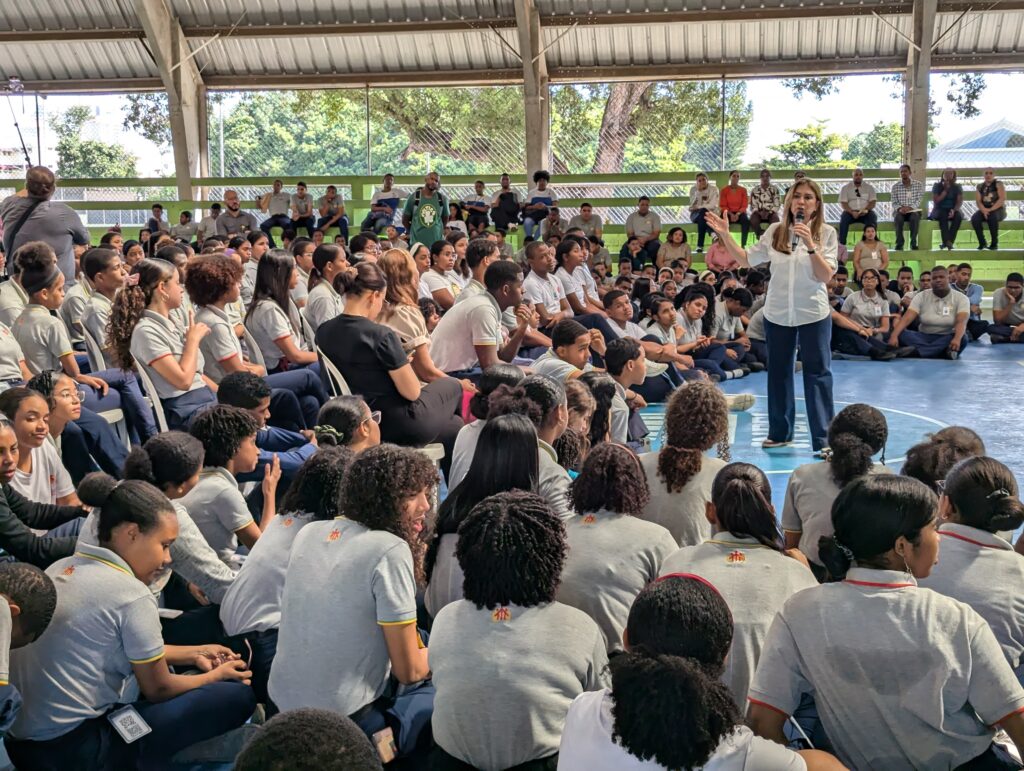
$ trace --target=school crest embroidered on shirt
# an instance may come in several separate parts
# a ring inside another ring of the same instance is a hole
[[[506,622],[511,620],[511,609],[505,606],[494,609],[491,615],[493,622]]]
[[[582,520],[583,523],[588,525],[596,522],[596,518],[593,514],[589,514],[584,516]]]
[[[339,529],[335,528],[335,529],[331,530],[327,537],[327,541],[330,542],[337,541],[340,537],[341,534]]]
[[[67,576],[72,576],[75,571],[75,566],[72,565],[67,567],[62,571],[62,575]]]
[[[744,553],[738,550],[734,550],[727,555],[726,560],[729,565],[736,565],[744,563],[746,561],[746,557]]]
[[[294,521],[293,518],[289,517],[288,517],[282,523],[284,527],[291,527]]]

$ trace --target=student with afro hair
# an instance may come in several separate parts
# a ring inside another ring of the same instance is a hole
[[[532,493],[517,491],[497,494],[479,503],[459,528],[457,556],[464,575],[464,598],[442,608],[432,626],[430,662],[437,691],[432,725],[435,742],[435,768],[532,769],[556,769],[559,742],[568,706],[579,694],[604,687],[607,662],[605,637],[595,622],[583,612],[554,600],[566,555],[565,525],[542,498]]]
[[[381,771],[382,767],[378,754],[359,726],[349,718],[324,709],[305,708],[293,710],[276,715],[257,729],[235,760],[234,771]]]

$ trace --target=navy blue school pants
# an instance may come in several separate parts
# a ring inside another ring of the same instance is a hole
[[[769,440],[781,442],[792,441],[795,429],[795,363],[798,343],[800,349],[805,396],[805,403],[813,450],[817,451],[826,446],[828,426],[834,414],[832,374],[830,370],[832,318],[827,316],[817,322],[796,326],[783,326],[764,319],[768,354],[768,384]]]

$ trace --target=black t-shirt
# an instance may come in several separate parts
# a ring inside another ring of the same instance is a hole
[[[378,409],[409,404],[407,400],[400,395],[389,373],[407,364],[409,359],[402,347],[399,337],[392,329],[361,316],[343,314],[321,324],[316,333],[316,344],[327,358],[337,367],[353,392],[362,396],[369,406]]]

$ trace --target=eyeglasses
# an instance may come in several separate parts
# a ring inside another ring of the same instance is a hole
[[[370,412],[369,416],[362,421],[362,423],[369,421],[371,421],[379,425],[381,421],[382,416],[382,412],[378,410]]]
[[[84,389],[70,390],[66,389],[57,394],[58,398],[67,400],[70,399],[74,399],[80,403],[84,402],[86,395]]]

